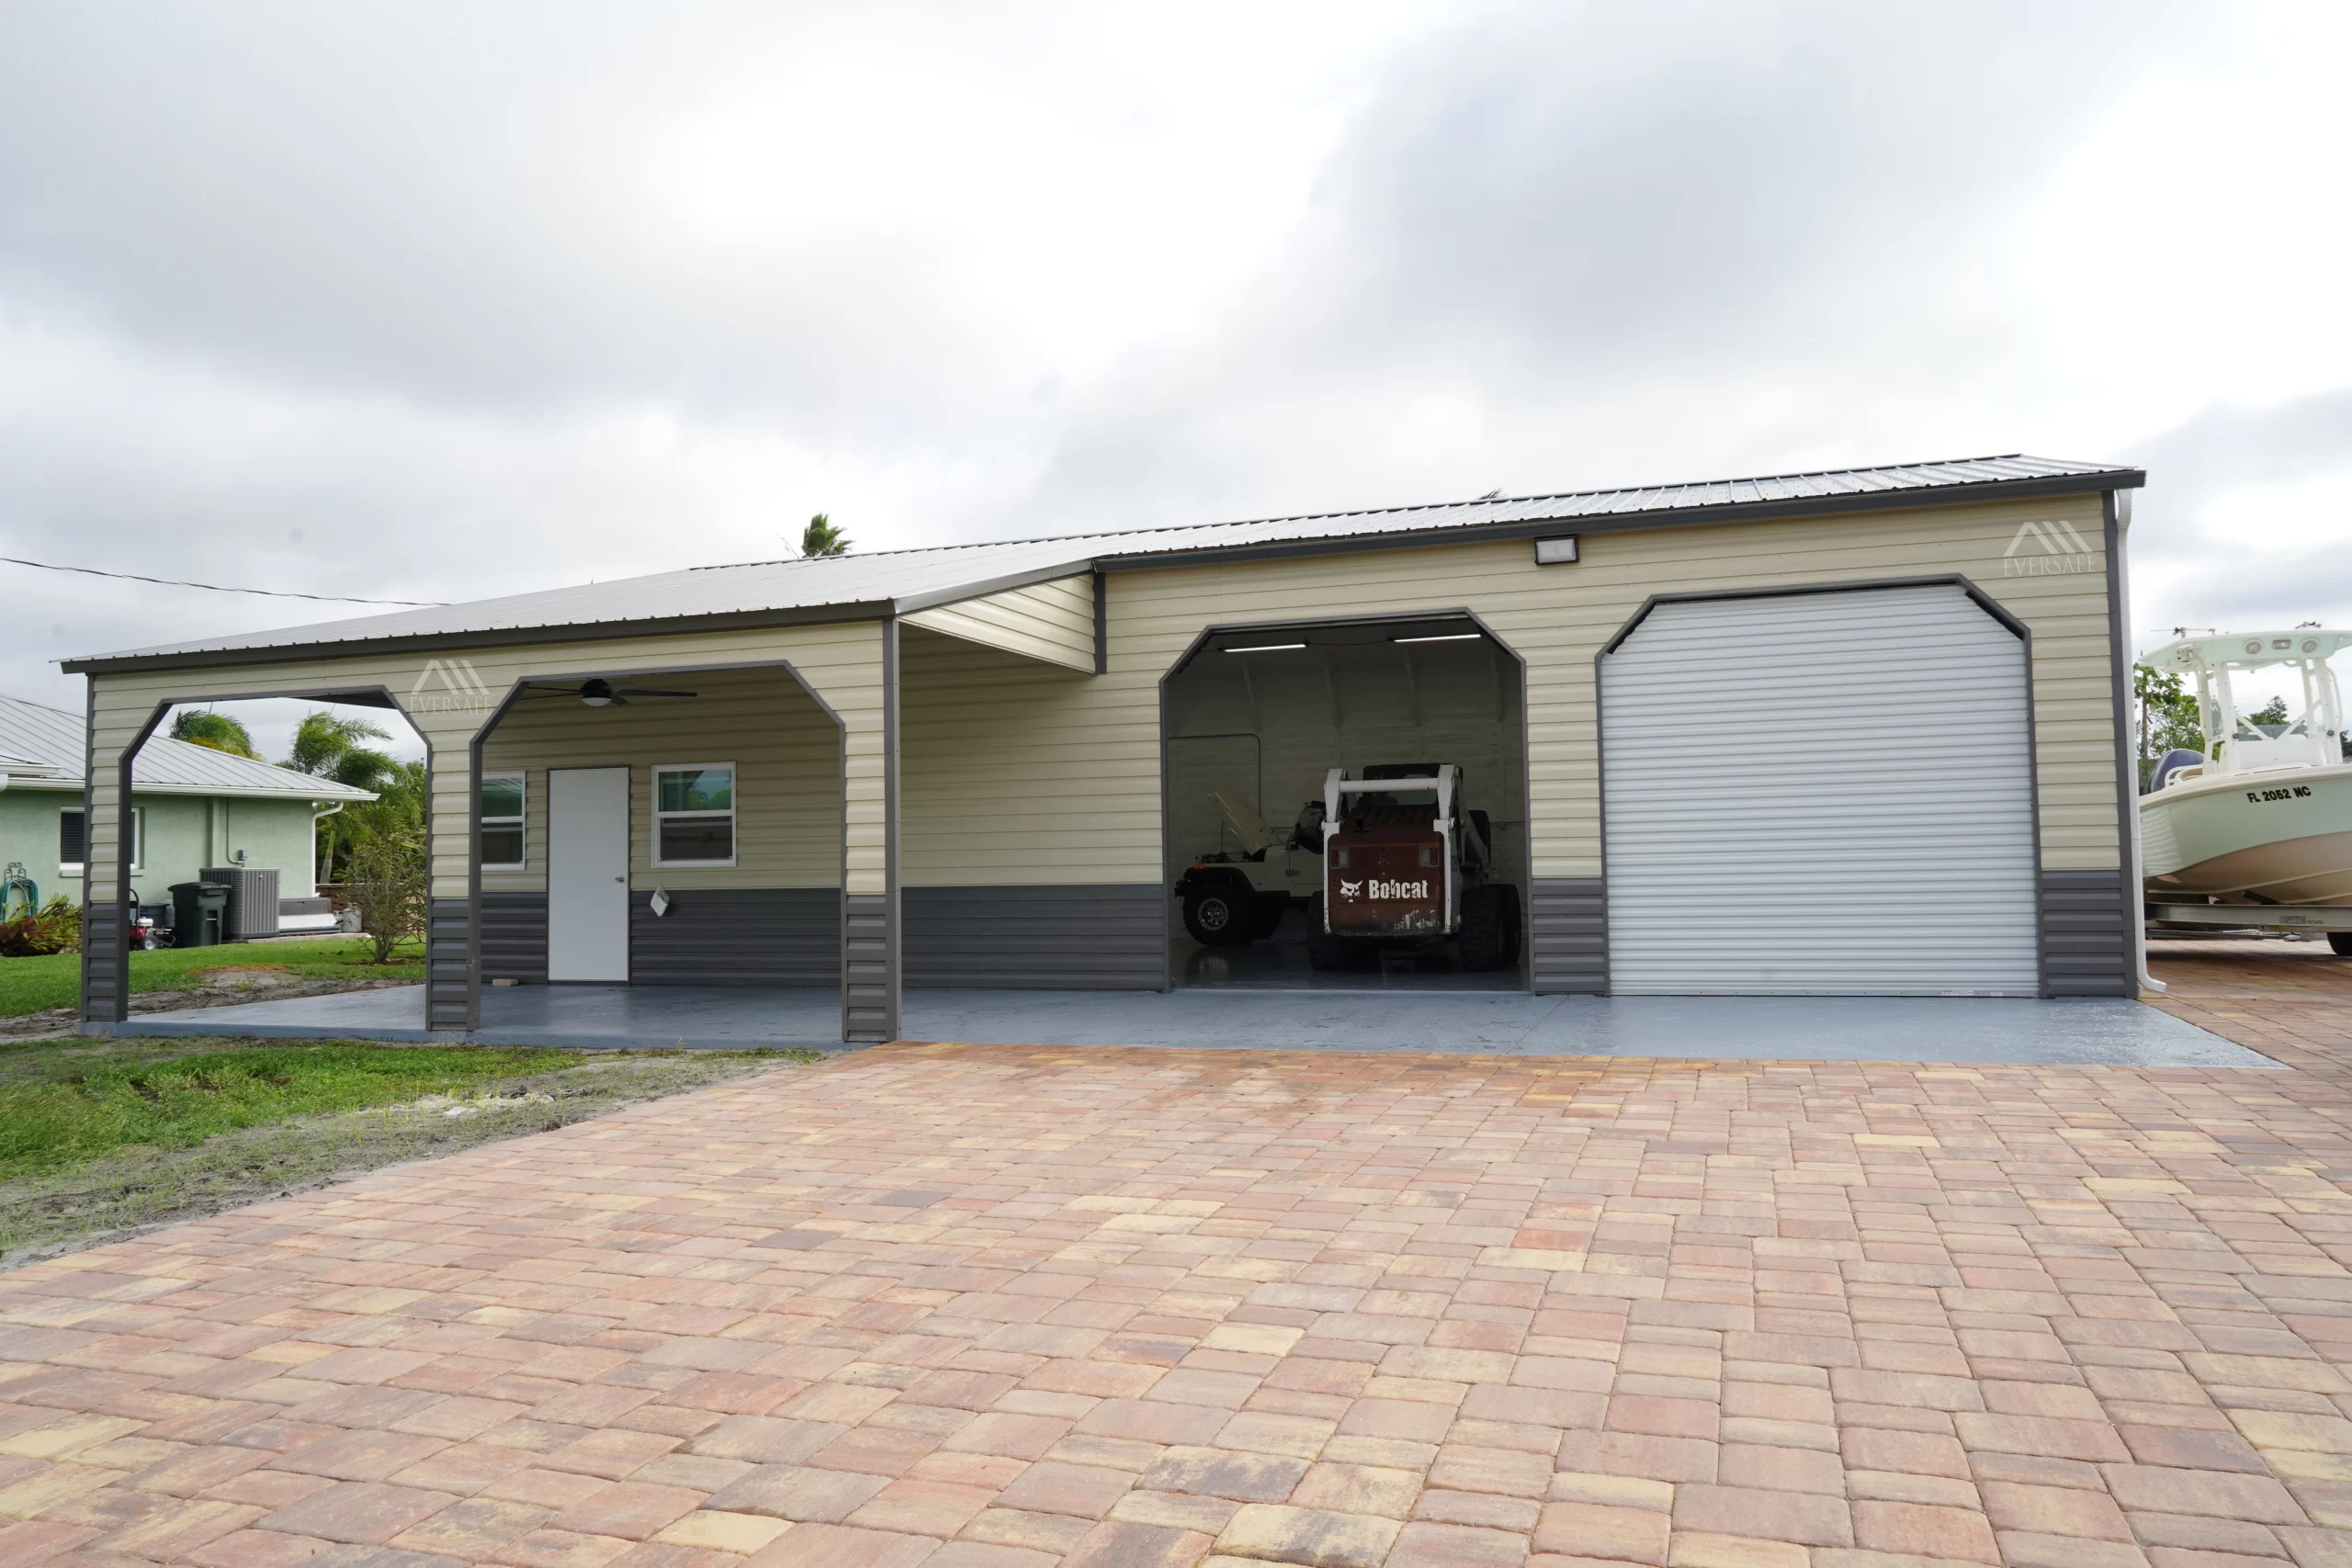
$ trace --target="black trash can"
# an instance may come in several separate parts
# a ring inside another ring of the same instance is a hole
[[[212,946],[221,944],[231,888],[222,883],[195,882],[173,885],[170,889],[173,897],[175,946],[186,948]]]

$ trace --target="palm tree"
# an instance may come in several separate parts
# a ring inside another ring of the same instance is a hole
[[[339,851],[345,852],[380,830],[413,818],[421,824],[424,764],[403,763],[366,742],[391,739],[390,732],[366,719],[339,716],[322,709],[308,713],[298,727],[285,767],[380,795],[375,803],[356,803],[319,821],[322,881],[331,881]]]
[[[260,761],[247,728],[233,717],[207,710],[185,709],[175,715],[170,738],[230,754]]]
[[[820,513],[812,516],[802,536],[801,552],[804,558],[836,557],[846,554],[852,540],[846,536],[830,521],[829,514]]]

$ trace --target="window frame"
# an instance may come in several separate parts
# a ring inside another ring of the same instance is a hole
[[[484,857],[479,868],[485,872],[503,873],[523,871],[528,868],[527,828],[528,820],[528,769],[493,769],[483,771],[477,778],[475,788],[475,818],[478,832],[485,836],[493,824],[504,829],[510,822],[517,836],[519,857],[512,862],[495,862]],[[490,817],[482,809],[481,784],[494,779],[513,780],[517,786],[521,809],[513,817]]]
[[[84,807],[60,807],[61,854],[58,862],[58,875],[87,878],[87,850],[89,840],[89,813]],[[134,806],[130,812],[130,852],[128,869],[134,873],[144,871],[144,807]],[[85,855],[82,861],[67,861],[62,854],[63,820],[70,816],[82,818],[81,835]]]
[[[649,861],[655,868],[736,868],[740,855],[740,770],[733,761],[716,761],[653,764],[650,766],[650,825]],[[724,769],[729,774],[729,807],[725,810],[665,811],[662,805],[662,778],[664,773],[708,772]],[[668,859],[662,852],[662,826],[666,820],[705,821],[725,818],[729,829],[729,854],[724,859]]]

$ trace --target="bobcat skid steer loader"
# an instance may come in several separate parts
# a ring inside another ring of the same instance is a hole
[[[1487,815],[1462,808],[1462,771],[1451,764],[1387,764],[1368,767],[1353,781],[1339,767],[1329,771],[1324,784],[1322,928],[1310,942],[1309,959],[1317,969],[1368,968],[1385,951],[1437,954],[1450,943],[1462,971],[1497,971],[1517,964],[1521,931],[1518,889],[1496,878]]]

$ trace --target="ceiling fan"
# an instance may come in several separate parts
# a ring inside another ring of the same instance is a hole
[[[594,708],[626,705],[634,698],[695,698],[699,694],[690,691],[659,689],[639,686],[628,682],[593,678],[574,686],[535,682],[531,696],[558,697],[575,694],[584,705]]]

